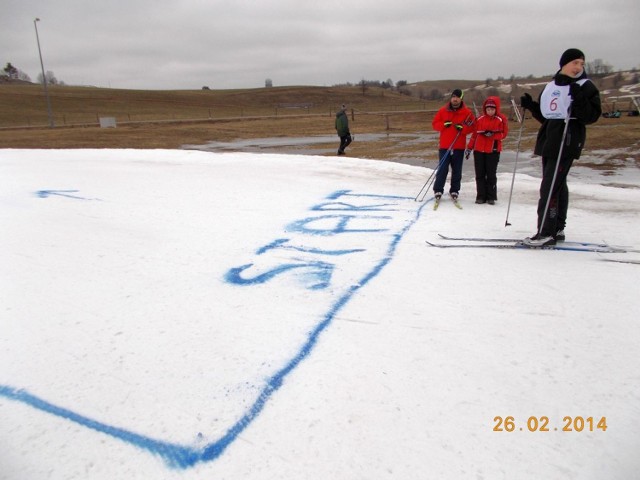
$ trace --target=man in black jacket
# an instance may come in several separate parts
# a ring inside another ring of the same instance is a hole
[[[345,155],[345,149],[352,141],[352,139],[349,128],[348,117],[346,111],[346,105],[342,104],[342,109],[336,113],[335,126],[338,135],[340,139],[340,143],[338,151],[338,155]]]
[[[586,139],[586,125],[595,123],[601,115],[601,102],[598,89],[587,77],[584,67],[586,57],[579,49],[571,48],[563,53],[559,63],[561,68],[543,90],[537,102],[527,93],[520,98],[522,107],[530,110],[533,116],[542,124],[537,137],[534,154],[542,156],[543,173],[537,210],[538,218],[536,235],[524,239],[524,244],[533,247],[552,245],[563,240],[569,199],[567,176],[574,160],[579,158]]]

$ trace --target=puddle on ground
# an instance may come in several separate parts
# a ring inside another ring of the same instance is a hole
[[[328,155],[335,154],[339,141],[336,135],[320,135],[305,137],[279,137],[244,139],[227,142],[211,142],[201,145],[183,145],[184,149],[218,152],[240,152],[308,155]],[[574,163],[570,173],[570,178],[576,178],[589,183],[595,183],[628,188],[640,188],[640,171],[632,159],[627,166],[622,160],[606,170],[589,166],[581,166],[579,160]],[[360,142],[394,140],[399,148],[433,141],[438,137],[436,132],[420,134],[393,134],[389,133],[373,134],[354,134],[354,141]],[[526,174],[538,178],[542,175],[540,157],[532,157],[532,151],[522,151],[518,156],[517,174]],[[506,150],[502,152],[497,173],[513,173],[517,152]],[[426,161],[421,157],[401,156],[391,161],[404,164],[433,168],[437,165],[435,160]],[[474,177],[473,159],[466,160],[463,169],[463,181],[472,181]],[[591,152],[588,156],[591,164],[599,157]]]
[[[295,154],[300,155],[325,155],[335,153],[340,142],[336,135],[320,135],[305,137],[281,137],[265,138],[243,139],[230,142],[212,142],[202,145],[184,145],[183,148],[188,149],[217,152],[234,151],[261,153]],[[436,134],[359,134],[353,135],[354,142],[364,142],[390,140],[394,140],[399,146],[425,143],[434,139]],[[423,159],[409,159],[410,164],[423,164]]]

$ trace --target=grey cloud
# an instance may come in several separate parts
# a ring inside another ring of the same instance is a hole
[[[46,68],[68,84],[86,84],[122,88],[177,89],[198,88],[205,84],[215,88],[247,88],[264,86],[264,78],[272,78],[275,85],[326,85],[370,79],[374,80],[483,79],[496,76],[553,74],[563,49],[580,47],[590,59],[601,58],[618,70],[640,66],[640,59],[632,36],[640,20],[640,11],[633,0],[523,2],[507,0],[466,1],[453,3],[404,0],[380,3],[356,0],[346,2],[331,0],[310,3],[297,1],[223,1],[186,0],[179,2],[140,0],[101,2],[74,0],[5,0],[0,21],[0,42],[4,56],[0,62],[11,62],[35,79],[40,71],[32,19],[37,17]]]

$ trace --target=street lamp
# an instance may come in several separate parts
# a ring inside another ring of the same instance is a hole
[[[54,122],[52,113],[51,104],[48,92],[47,83],[40,45],[38,31],[36,22],[41,20],[38,18],[34,18],[34,25],[35,29],[40,61],[42,70],[44,90],[47,103],[47,108],[50,127],[54,128]]]

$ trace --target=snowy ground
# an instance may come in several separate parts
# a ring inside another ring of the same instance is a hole
[[[424,241],[438,241],[437,234],[523,237],[534,232],[538,180],[525,172],[517,176],[509,218],[512,226],[504,228],[511,172],[500,173],[498,205],[474,205],[474,184],[463,183],[462,211],[445,201],[435,213],[429,195],[423,204],[413,199],[430,173],[426,168],[347,158],[151,150],[0,150],[0,479],[486,479],[635,479],[640,465],[640,387],[638,265],[608,262],[603,259],[639,260],[640,252],[601,254],[580,252],[433,248]],[[572,200],[567,239],[640,247],[640,186],[635,177],[624,189],[582,180],[578,171],[571,181]]]

